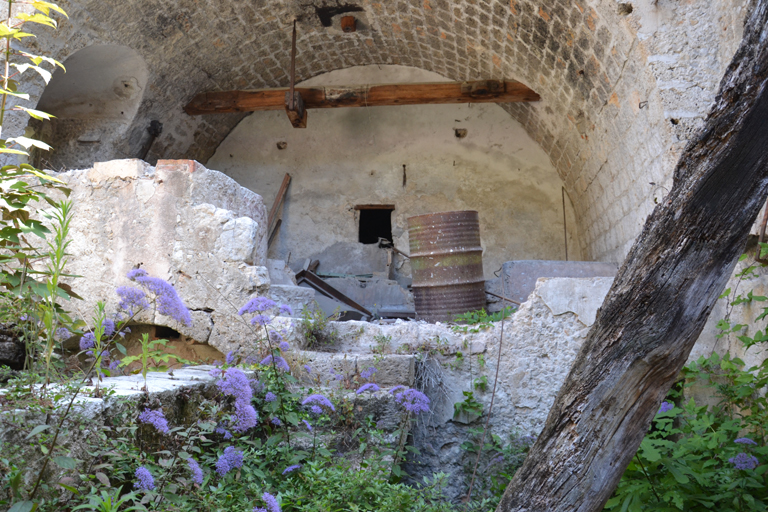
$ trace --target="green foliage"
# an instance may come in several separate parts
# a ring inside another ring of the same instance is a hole
[[[164,351],[158,347],[165,347],[168,341],[167,339],[159,339],[149,340],[149,335],[144,333],[140,341],[142,352],[136,356],[126,356],[121,361],[120,366],[125,367],[136,361],[141,361],[141,368],[140,372],[145,382],[145,391],[147,385],[146,383],[147,375],[150,370],[159,371],[167,371],[170,364],[174,363],[191,364],[195,363]],[[97,335],[97,340],[101,338]]]
[[[482,429],[471,429],[471,433],[473,437],[461,444],[461,448],[473,456],[468,458],[464,468],[466,474],[471,476],[478,454],[480,458],[475,486],[473,490],[473,497],[492,501],[497,504],[515,473],[522,465],[529,450],[536,438],[532,436],[521,436],[515,433],[511,434],[506,440],[495,434],[489,435],[482,446],[480,446]]]
[[[712,510],[747,511],[768,511],[768,403],[765,398],[768,387],[768,360],[757,366],[746,368],[743,361],[727,353],[723,356],[713,353],[709,358],[703,357],[684,368],[679,383],[669,393],[667,403],[676,405],[666,412],[663,407],[653,420],[652,426],[624,474],[615,494],[607,503],[606,509],[631,512],[644,510],[701,512]],[[722,337],[734,333],[746,348],[766,342],[764,331],[759,329],[752,337],[746,333],[747,325],[731,324],[727,317],[718,324]],[[730,307],[768,300],[749,291],[745,296],[732,293],[729,288],[720,298],[728,298]],[[697,404],[692,396],[695,391],[709,390],[714,405]],[[736,276],[743,278],[754,276],[755,267],[747,267]],[[749,461],[742,469],[737,468],[737,456]],[[764,308],[757,321],[766,317],[768,308]]]
[[[476,333],[491,328],[493,322],[497,322],[510,317],[517,309],[510,307],[505,307],[503,310],[489,315],[484,309],[465,313],[454,316],[454,321],[463,325],[454,325],[450,328],[457,333]]]
[[[338,342],[338,334],[335,328],[329,325],[329,322],[338,318],[338,313],[334,313],[331,317],[326,317],[324,313],[320,307],[316,305],[314,310],[306,308],[302,311],[301,318],[297,327],[299,332],[305,340],[307,349],[319,349],[332,346]]]
[[[484,408],[483,404],[477,401],[474,396],[474,392],[470,391],[464,391],[463,394],[465,397],[464,401],[454,403],[454,418],[455,418],[463,414],[473,417],[478,417],[482,415]]]

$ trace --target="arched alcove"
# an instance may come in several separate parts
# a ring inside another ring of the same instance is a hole
[[[382,251],[367,250],[360,241],[369,208],[385,208],[384,216],[390,221],[395,246],[408,254],[408,217],[442,211],[475,210],[479,212],[486,278],[491,279],[504,261],[531,259],[561,260],[567,258],[564,243],[563,183],[546,153],[504,109],[494,104],[465,104],[457,105],[425,105],[311,110],[307,129],[294,130],[283,111],[257,112],[244,119],[221,144],[207,166],[224,172],[244,186],[264,196],[266,205],[272,204],[286,172],[293,176],[279,232],[269,251],[272,258],[291,259],[291,266],[300,266],[307,259],[319,259],[321,272],[361,274],[383,270]],[[353,67],[320,75],[301,84],[307,86],[362,85],[369,83],[446,81],[445,77],[418,68],[386,65]],[[568,259],[580,259],[578,229],[571,201],[565,196],[565,227],[568,231]],[[406,274],[410,273],[406,262],[397,255],[396,262]]]
[[[93,45],[80,50],[68,57],[64,63],[67,72],[58,68],[40,98],[36,108],[56,116],[50,122],[39,124],[42,138],[54,148],[51,154],[43,156],[51,167],[88,165],[111,152],[114,140],[124,135],[136,116],[148,82],[149,72],[143,58],[129,47],[114,45]]]

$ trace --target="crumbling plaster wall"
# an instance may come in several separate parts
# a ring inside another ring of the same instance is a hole
[[[306,258],[320,257],[320,269],[330,268],[319,253],[336,243],[357,243],[359,214],[353,207],[359,204],[395,204],[392,222],[396,248],[409,253],[407,217],[428,213],[466,209],[479,211],[485,275],[489,280],[505,261],[525,259],[565,259],[562,183],[547,155],[505,111],[493,104],[433,105],[314,110],[309,113],[308,128],[299,130],[292,128],[283,111],[257,112],[244,119],[222,143],[207,164],[263,196],[268,205],[274,201],[285,173],[292,175],[279,234],[269,256],[301,263]],[[443,77],[420,69],[397,66],[365,66],[336,71],[305,81],[304,86],[358,85],[387,82],[427,82],[446,81]],[[566,197],[569,260],[578,260],[580,247],[575,216],[570,200]],[[457,138],[454,129],[467,129],[465,138]],[[279,149],[278,143],[287,143],[286,149]],[[406,260],[396,255],[398,264]]]
[[[673,166],[685,140],[707,112],[721,76],[740,39],[745,0],[686,1],[672,0],[642,0],[620,3],[613,0],[494,1],[486,0],[400,0],[389,2],[361,0],[352,3],[362,8],[359,31],[343,35],[335,17],[331,27],[323,27],[316,15],[313,0],[257,0],[253,2],[182,0],[161,3],[150,0],[63,0],[71,18],[56,32],[43,27],[38,38],[25,43],[62,61],[80,49],[95,44],[123,45],[134,49],[146,62],[151,74],[139,111],[125,137],[110,142],[109,158],[135,156],[147,139],[150,120],[162,121],[165,130],[149,152],[149,158],[194,158],[204,163],[243,115],[187,116],[180,108],[200,91],[287,86],[290,55],[290,28],[294,19],[299,19],[297,76],[300,81],[336,69],[368,64],[399,64],[425,69],[455,80],[508,77],[521,80],[542,95],[541,103],[504,106],[551,158],[572,199],[583,232],[582,251],[586,260],[618,261],[623,258],[649,212],[670,187]],[[5,128],[13,136],[24,130],[26,119],[18,118]],[[41,81],[33,77],[29,95],[36,102],[44,88]],[[67,161],[57,162],[55,152],[48,160],[56,166],[73,166]]]

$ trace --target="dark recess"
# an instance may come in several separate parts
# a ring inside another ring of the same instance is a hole
[[[315,11],[321,23],[325,27],[330,27],[332,24],[332,18],[340,14],[355,12],[364,12],[363,8],[359,6],[351,4],[342,4],[344,5],[329,6],[317,7],[319,6],[314,6]]]
[[[169,327],[163,326],[155,326],[155,337],[159,339],[166,339],[170,340],[175,339],[179,339],[181,336],[179,332]]]
[[[360,209],[359,232],[359,242],[365,244],[371,244],[378,243],[380,237],[392,242],[391,214],[394,209]]]

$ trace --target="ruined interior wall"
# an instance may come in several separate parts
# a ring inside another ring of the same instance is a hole
[[[337,69],[369,64],[400,64],[429,70],[454,80],[508,77],[523,81],[543,97],[540,103],[504,105],[548,155],[566,186],[582,229],[581,248],[585,260],[621,261],[650,212],[671,186],[671,173],[686,138],[708,109],[720,78],[740,38],[745,0],[681,1],[554,0],[544,3],[534,1],[440,0],[353,1],[360,27],[354,34],[341,33],[336,16],[329,27],[323,27],[314,9],[323,3],[319,0],[256,0],[252,2],[180,0],[163,3],[147,0],[64,0],[63,5],[71,15],[58,32],[42,27],[38,39],[28,38],[26,45],[61,60],[92,44],[124,45],[138,52],[151,73],[141,105],[129,129],[103,151],[111,158],[137,155],[146,139],[149,122],[158,119],[165,128],[148,155],[150,162],[158,158],[194,158],[205,163],[242,115],[187,116],[180,108],[196,94],[203,91],[287,86],[292,21],[299,19],[297,75],[300,81]],[[29,89],[33,104],[41,96],[43,84],[35,77]],[[27,124],[11,117],[8,135],[17,135]]]
[[[257,112],[244,119],[218,149],[207,165],[223,172],[264,197],[267,204],[272,204],[286,172],[292,175],[279,234],[272,246],[270,256],[300,263],[306,258],[320,258],[320,270],[329,268],[321,253],[336,243],[357,243],[359,214],[353,207],[359,204],[394,204],[393,231],[396,247],[408,254],[408,217],[428,213],[468,209],[479,211],[485,275],[490,279],[506,260],[533,259],[565,259],[562,195],[562,183],[548,157],[517,123],[495,104],[467,105],[432,105],[311,110],[306,129],[293,129],[283,111]],[[336,71],[309,80],[302,85],[352,85],[387,82],[446,81],[444,77],[418,69],[399,66],[365,66]],[[568,259],[580,260],[578,230],[572,204],[566,195],[566,219],[569,238]],[[467,129],[466,138],[457,138],[454,129]],[[288,145],[282,150],[276,145],[282,141]]]

